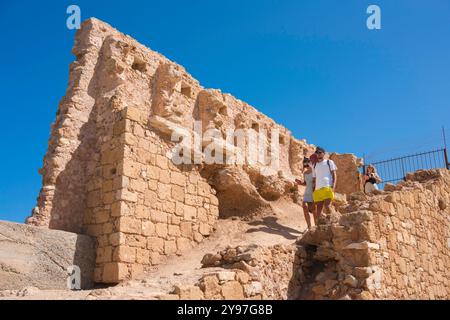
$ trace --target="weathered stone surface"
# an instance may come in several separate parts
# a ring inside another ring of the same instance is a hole
[[[244,292],[246,297],[256,296],[257,295],[262,293],[263,292],[263,288],[261,283],[256,281],[251,282],[251,283],[244,285]]]
[[[244,298],[244,294],[242,286],[238,281],[229,281],[222,285],[222,294],[225,300],[243,300]]]
[[[351,275],[347,275],[344,280],[344,284],[346,284],[354,288],[357,287],[358,283],[358,281],[355,277]]]
[[[218,191],[217,196],[219,199],[219,209],[223,218],[235,215],[239,215],[239,216],[254,212],[257,210],[268,206],[267,201],[259,194],[257,189],[250,179],[247,173],[241,168],[236,167],[234,168],[227,168],[219,170],[213,174],[213,185]]]
[[[178,295],[181,301],[182,300],[201,300],[204,298],[203,293],[199,287],[195,286],[191,285],[193,286],[175,286],[174,291],[174,293]]]
[[[221,293],[221,288],[219,284],[219,281],[216,275],[207,275],[201,279],[199,286],[202,291],[203,291],[205,299],[220,299],[222,298]]]
[[[338,169],[337,172],[337,181],[336,192],[347,195],[362,190],[362,186],[360,174],[359,169],[362,165],[362,160],[357,158],[354,154],[342,154],[332,153],[329,158],[334,161]]]
[[[225,271],[217,273],[217,278],[218,276],[219,281],[224,282],[235,280],[235,272]]]
[[[92,288],[95,259],[94,241],[91,237],[62,231],[45,229],[21,224],[0,221],[0,289],[11,290],[21,289],[27,286],[32,286],[42,289],[67,289],[68,267],[75,265],[81,269],[81,288]]]
[[[221,264],[222,256],[219,254],[206,254],[203,258],[201,262],[201,263],[203,267],[211,267],[218,266]]]

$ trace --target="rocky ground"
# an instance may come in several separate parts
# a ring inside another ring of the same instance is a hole
[[[0,291],[0,299],[35,299],[39,300],[54,299],[173,299],[177,297],[171,294],[176,287],[191,286],[196,283],[205,275],[224,270],[220,268],[202,268],[201,261],[206,253],[215,253],[230,247],[255,245],[265,247],[277,245],[288,245],[294,243],[299,236],[305,231],[306,225],[301,207],[288,200],[281,199],[271,204],[271,208],[248,220],[232,218],[218,221],[215,233],[194,249],[187,255],[169,257],[165,263],[148,272],[140,279],[125,282],[115,286],[76,291],[62,290],[40,290],[34,287],[26,287],[21,290],[12,290]]]

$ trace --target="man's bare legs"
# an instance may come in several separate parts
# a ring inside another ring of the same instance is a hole
[[[328,215],[332,213],[332,209],[331,204],[332,200],[331,199],[327,199],[324,201],[325,213]]]
[[[329,215],[333,212],[332,207],[331,205],[332,201],[331,199],[326,199],[326,200],[319,202],[316,203],[316,208],[314,218],[316,222],[316,226],[318,221],[321,215],[324,208],[325,208],[325,212],[328,216]]]
[[[324,205],[324,201],[320,201],[315,203],[316,209],[314,213],[314,219],[317,226],[317,223],[321,215]]]

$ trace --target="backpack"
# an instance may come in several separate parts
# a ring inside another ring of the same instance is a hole
[[[327,161],[327,164],[329,168],[330,174],[332,173],[330,162],[329,158]],[[317,161],[314,165],[314,169],[316,167]]]

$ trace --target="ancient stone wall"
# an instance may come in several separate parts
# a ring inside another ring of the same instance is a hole
[[[97,171],[107,175],[101,178],[97,188],[88,191],[88,208],[86,212],[86,221],[87,233],[96,236],[98,240],[96,282],[114,282],[139,275],[147,266],[159,264],[165,256],[172,254],[182,254],[193,245],[209,235],[218,216],[218,201],[212,188],[200,175],[194,166],[175,166],[166,155],[171,146],[152,131],[146,129],[146,114],[135,108],[129,107],[124,109],[113,130],[121,142],[122,152],[115,153],[116,147],[105,148],[102,154],[102,163]]]
[[[295,191],[294,177],[300,175],[303,156],[310,154],[315,146],[294,138],[289,131],[247,104],[219,90],[205,89],[181,67],[96,19],[88,19],[78,32],[73,50],[77,60],[71,64],[68,89],[59,106],[41,171],[43,182],[36,207],[26,223],[95,236],[97,248],[95,282],[115,283],[136,276],[150,266],[161,263],[167,255],[181,254],[210,234],[220,213],[221,217],[250,214],[284,195],[289,196]],[[195,143],[177,154],[182,158],[189,155],[198,162],[181,164],[173,161],[175,145],[191,138]],[[238,136],[227,139],[226,132],[241,128],[246,134],[242,142]],[[204,157],[208,153],[223,157],[225,164],[209,163]],[[254,147],[263,141],[262,159],[253,160]],[[243,155],[243,163],[229,163],[225,161]],[[202,121],[197,131],[195,121]],[[276,154],[270,146],[276,146]]]
[[[162,263],[167,256],[184,253],[210,235],[218,218],[252,215],[282,197],[293,198],[298,189],[293,178],[301,177],[303,157],[311,155],[315,146],[293,137],[289,131],[244,102],[216,89],[205,89],[181,67],[97,19],[88,19],[78,32],[73,50],[76,60],[71,64],[67,93],[60,103],[41,171],[43,184],[37,203],[26,223],[94,236],[96,241],[96,263],[94,278],[95,282],[114,283],[137,276],[147,268]],[[243,261],[235,261],[242,272],[208,278],[210,284],[217,280],[221,297],[257,297],[290,298],[449,298],[449,204],[450,178],[447,170],[418,172],[396,186],[388,185],[387,192],[370,197],[360,192],[359,160],[352,155],[331,154],[338,167],[338,192],[348,196],[349,202],[341,201],[335,205],[343,215],[336,215],[304,235],[299,246],[266,248],[260,259],[251,259],[262,275],[256,277]],[[203,296],[210,296],[204,283],[197,286]],[[243,135],[228,135],[239,130]]]
[[[448,268],[450,261],[450,213],[448,204],[450,203],[450,174],[448,170],[421,171],[407,176],[407,180],[379,195],[369,196],[359,193],[350,195],[348,205],[341,208],[342,214],[333,216],[331,220],[325,221],[315,229],[307,233],[300,241],[309,254],[309,260],[302,268],[302,272],[307,276],[300,296],[304,298],[319,299],[338,299],[342,298],[363,299],[450,299],[450,275]]]

